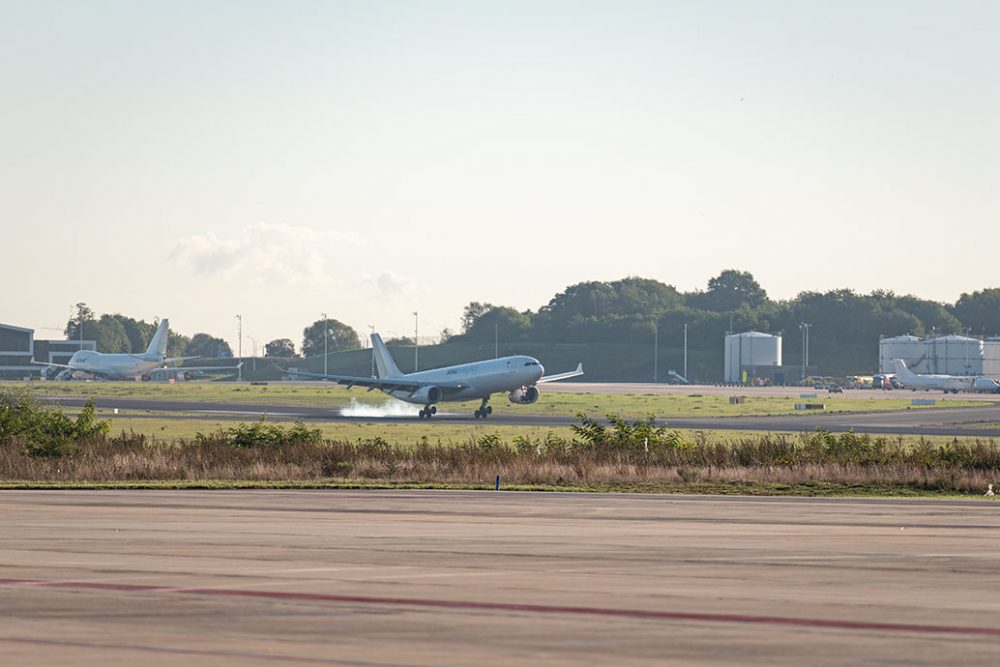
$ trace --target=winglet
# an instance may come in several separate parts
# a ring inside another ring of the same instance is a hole
[[[573,371],[541,377],[537,382],[538,383],[553,382],[584,375],[582,361],[574,371]]]

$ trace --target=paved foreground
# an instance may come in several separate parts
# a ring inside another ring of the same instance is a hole
[[[758,664],[988,664],[1000,656],[1000,502],[886,501],[437,492],[142,492],[0,492],[0,665],[258,664],[403,665]]]

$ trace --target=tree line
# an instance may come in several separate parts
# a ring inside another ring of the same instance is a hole
[[[68,340],[94,340],[98,351],[108,353],[140,353],[146,350],[159,322],[147,322],[116,313],[98,315],[85,303],[77,303],[75,313],[68,319],[64,332]],[[354,329],[335,319],[320,319],[305,328],[300,349],[303,357],[322,355],[325,349],[330,352],[359,348],[362,342]],[[168,337],[167,356],[194,356],[211,359],[216,358],[232,358],[234,354],[230,344],[221,338],[207,333],[197,333],[190,337],[178,333],[170,329]],[[265,356],[275,358],[293,358],[298,356],[294,342],[286,337],[267,342],[264,347]]]
[[[883,289],[863,295],[847,288],[823,292],[805,291],[788,300],[774,300],[749,272],[728,269],[709,280],[706,289],[685,293],[659,281],[635,277],[607,282],[582,282],[568,287],[535,312],[475,301],[466,306],[462,319],[463,333],[454,339],[487,342],[497,337],[502,341],[546,343],[626,343],[648,345],[657,335],[660,345],[680,347],[686,324],[689,350],[721,350],[725,334],[753,330],[784,335],[785,358],[795,364],[801,351],[800,323],[810,323],[810,355],[812,364],[837,371],[851,364],[859,371],[876,363],[878,337],[908,334],[919,336],[956,334],[991,336],[1000,334],[1000,287],[962,294],[954,303],[943,303],[910,295],[901,296]]]
[[[463,310],[461,334],[442,333],[442,341],[492,342],[495,336],[505,343],[622,343],[648,346],[656,335],[661,346],[680,347],[686,324],[689,350],[719,351],[726,333],[752,330],[783,334],[785,358],[797,361],[800,350],[799,323],[810,323],[810,355],[815,366],[840,368],[849,360],[869,360],[856,367],[857,371],[876,362],[878,337],[911,334],[919,336],[955,334],[982,336],[1000,335],[1000,287],[963,294],[952,304],[879,290],[864,295],[849,289],[803,292],[788,300],[773,300],[750,272],[728,269],[709,280],[705,289],[685,293],[661,281],[636,277],[607,282],[591,281],[570,285],[537,310],[520,310],[506,306],[472,301]],[[96,339],[98,350],[105,352],[144,352],[157,325],[118,314],[97,315],[82,302],[66,325],[67,338],[78,338],[82,326],[84,339]],[[352,327],[336,319],[320,319],[304,328],[298,350],[291,338],[274,339],[264,345],[265,356],[275,358],[309,357],[362,347],[360,335]],[[169,356],[232,357],[233,352],[226,340],[201,332],[189,338],[171,331],[168,346]],[[413,344],[402,339],[388,343]]]

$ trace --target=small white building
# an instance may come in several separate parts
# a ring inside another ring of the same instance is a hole
[[[747,378],[762,376],[770,377],[772,372],[782,365],[782,336],[752,331],[742,333],[727,335],[725,339],[724,358],[724,381],[728,383],[740,383],[744,381],[744,371],[747,371]]]

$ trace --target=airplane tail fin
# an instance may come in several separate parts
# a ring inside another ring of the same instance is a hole
[[[160,321],[160,322],[152,338],[146,351],[146,355],[157,355],[162,358],[165,357],[167,348],[169,327],[169,322],[167,318]]]
[[[905,362],[901,359],[893,359],[892,364],[896,374],[902,378],[911,377],[914,375],[907,366]]]
[[[378,378],[397,377],[402,375],[391,355],[378,333],[373,333],[371,337],[375,358],[377,370]]]

